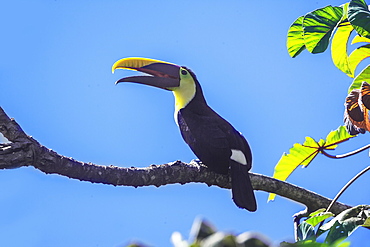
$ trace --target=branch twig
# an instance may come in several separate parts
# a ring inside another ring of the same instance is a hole
[[[114,166],[104,166],[81,162],[61,155],[43,146],[31,137],[26,135],[19,125],[12,119],[7,116],[0,106],[0,132],[11,142],[0,144],[0,169],[7,169],[16,168],[24,166],[32,166],[47,174],[52,173],[94,183],[99,183],[108,184],[116,186],[131,186],[136,187],[153,185],[158,187],[164,185],[177,183],[184,184],[194,182],[204,183],[209,186],[214,185],[223,188],[230,189],[231,185],[230,176],[217,174],[209,170],[205,167],[195,162],[186,163],[179,161],[161,165],[154,165],[144,168],[126,168]],[[312,211],[326,207],[330,204],[331,200],[308,190],[264,175],[251,173],[251,179],[254,189],[274,193],[305,205]],[[351,206],[336,202],[330,211],[337,214]]]

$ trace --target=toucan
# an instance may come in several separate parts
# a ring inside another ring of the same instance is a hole
[[[117,69],[127,69],[142,72],[149,75],[133,76],[122,78],[115,83],[130,82],[148,85],[167,90],[172,91],[175,98],[175,111],[174,115],[175,121],[179,128],[184,141],[188,144],[193,152],[203,164],[213,171],[220,174],[226,174],[230,173],[231,177],[232,191],[232,197],[234,202],[239,208],[243,208],[252,212],[257,210],[257,206],[255,197],[249,174],[252,164],[252,155],[250,147],[248,143],[241,133],[236,130],[232,125],[208,106],[199,83],[195,74],[189,68],[171,63],[153,59],[134,57],[119,59],[112,67],[112,73]]]

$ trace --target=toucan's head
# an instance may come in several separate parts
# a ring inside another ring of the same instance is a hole
[[[145,58],[131,57],[118,60],[112,67],[112,73],[117,69],[125,69],[139,71],[147,74],[150,76],[132,76],[123,78],[117,81],[116,84],[123,82],[132,82],[156,87],[172,91],[175,97],[176,105],[176,111],[184,107],[197,95],[204,99],[201,90],[200,86],[194,74],[188,68],[162,61]]]

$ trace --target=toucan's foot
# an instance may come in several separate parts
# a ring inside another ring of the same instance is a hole
[[[203,165],[202,161],[199,159],[194,159],[190,161],[193,162],[194,162],[198,164],[199,165]]]
[[[190,161],[190,163],[194,163],[199,166],[205,167],[209,168],[200,160],[198,159],[194,159]]]

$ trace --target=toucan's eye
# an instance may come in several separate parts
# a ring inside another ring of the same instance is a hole
[[[187,71],[186,70],[182,70],[181,73],[183,75],[187,75]]]

